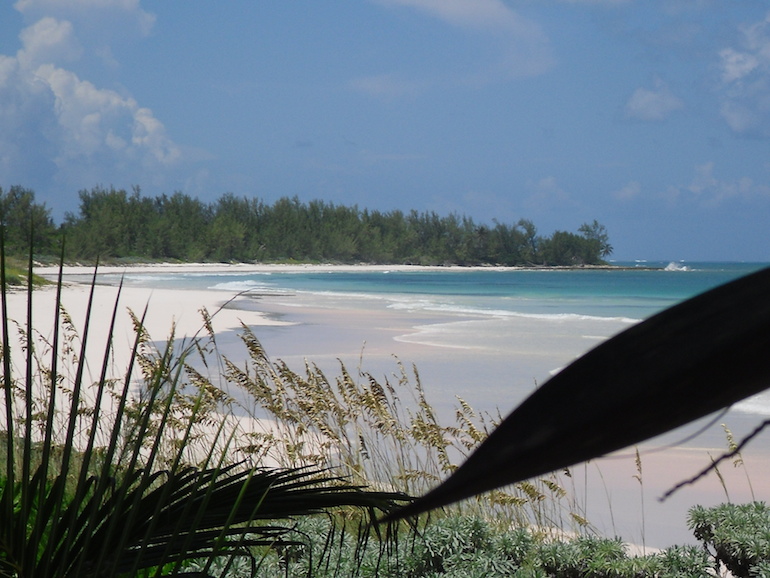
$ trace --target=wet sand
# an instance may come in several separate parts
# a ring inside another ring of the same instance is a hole
[[[389,308],[377,301],[363,301],[337,296],[260,295],[239,297],[216,315],[213,324],[221,350],[234,360],[246,358],[237,336],[241,321],[251,327],[272,359],[281,359],[300,372],[306,359],[318,365],[331,377],[338,375],[340,360],[353,372],[360,367],[379,379],[399,373],[396,358],[409,367],[415,363],[429,401],[445,421],[452,420],[457,395],[478,410],[506,414],[554,371],[625,326],[621,324],[588,325],[560,333],[534,319],[520,320],[504,351],[481,347],[472,338],[482,320],[474,316]],[[686,510],[694,504],[715,505],[728,499],[723,486],[714,473],[661,504],[657,499],[670,487],[698,472],[727,447],[720,423],[726,422],[739,439],[763,418],[735,412],[722,417],[706,432],[685,443],[679,442],[701,426],[693,426],[642,446],[642,484],[638,482],[633,449],[574,469],[577,499],[585,506],[585,513],[599,533],[652,547],[663,547],[678,543],[695,543],[686,526]],[[157,342],[166,339],[173,322],[178,337],[194,335],[203,325],[198,310],[204,306],[212,314],[236,293],[223,291],[180,291],[125,288],[122,293],[115,338],[116,368],[125,367],[134,335],[126,307],[140,315],[147,304],[146,328]],[[767,436],[761,436],[744,452],[745,468],[735,468],[730,461],[720,467],[730,499],[736,503],[753,499],[745,476],[748,471],[756,500],[770,499],[770,453],[765,451]],[[101,359],[117,289],[101,285],[97,286],[89,356]],[[75,284],[65,287],[63,301],[77,328],[82,328],[89,288]],[[45,324],[52,320],[54,289],[48,288],[35,293],[35,324],[45,334]],[[21,322],[25,318],[25,293],[12,293],[9,299],[9,314]],[[154,265],[149,271],[199,270],[190,266],[162,268]],[[89,270],[69,269],[67,273],[85,273]],[[674,444],[663,451],[654,448]]]
[[[256,328],[255,332],[271,356],[288,362],[295,370],[301,370],[306,359],[316,363],[331,376],[338,375],[340,360],[352,371],[359,367],[379,378],[395,375],[398,370],[394,356],[407,365],[415,364],[429,400],[448,424],[453,418],[458,395],[476,409],[506,415],[553,372],[625,325],[608,323],[604,327],[588,324],[581,333],[539,335],[543,328],[535,319],[522,322],[520,335],[512,340],[510,352],[491,351],[467,341],[461,346],[463,328],[478,322],[470,315],[466,320],[421,312],[356,307],[349,301],[336,307],[330,301],[300,303],[301,298],[264,298],[260,299],[260,309],[290,325]],[[640,485],[633,448],[575,469],[576,494],[588,518],[601,535],[618,536],[629,542],[659,549],[674,544],[697,543],[686,526],[687,510],[694,505],[712,506],[730,500],[737,502],[770,499],[770,452],[765,451],[767,436],[761,436],[744,451],[745,466],[737,469],[730,460],[719,467],[724,484],[714,472],[692,486],[685,487],[663,502],[659,500],[667,490],[701,471],[728,448],[722,423],[726,423],[739,441],[764,418],[734,411],[723,416],[712,416],[640,446],[642,469]],[[450,324],[449,346],[437,344],[447,341],[446,324]],[[431,334],[440,328],[444,331],[438,340]],[[230,345],[239,347],[234,335]],[[607,331],[606,335],[596,335],[599,330]],[[699,431],[716,419],[704,432]],[[685,439],[698,432],[694,439]]]

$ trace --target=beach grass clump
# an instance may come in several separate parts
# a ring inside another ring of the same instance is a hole
[[[86,357],[95,285],[93,281],[84,326],[79,333],[61,304],[61,274],[56,285],[56,304],[51,333],[41,332],[32,321],[34,286],[26,286],[27,310],[9,312],[5,261],[0,241],[0,483],[0,577],[15,578],[145,576],[179,575],[194,562],[200,566],[197,576],[213,576],[212,567],[220,564],[224,575],[236,561],[245,561],[255,573],[260,564],[259,549],[287,547],[300,540],[287,520],[326,513],[355,517],[363,531],[371,531],[374,519],[404,500],[403,494],[365,489],[334,472],[314,467],[264,467],[247,461],[234,449],[240,423],[227,410],[229,400],[186,362],[193,352],[205,347],[196,338],[179,350],[172,335],[160,348],[151,343],[144,330],[143,315],[134,317],[136,334],[127,368],[114,368],[112,353],[113,333],[120,300],[115,301],[105,343],[98,344],[96,356]]]
[[[23,287],[27,285],[27,280],[31,278],[33,284],[37,286],[46,285],[48,281],[38,275],[32,274],[31,277],[28,270],[20,260],[9,257],[5,257],[6,285],[10,287]]]
[[[480,414],[461,398],[457,399],[454,422],[442,424],[423,387],[417,369],[394,359],[395,372],[380,379],[362,369],[352,372],[340,361],[338,375],[331,379],[314,363],[306,361],[302,371],[297,371],[281,360],[271,360],[251,329],[243,324],[240,335],[247,352],[246,361],[236,362],[224,356],[217,357],[225,368],[221,387],[243,413],[258,419],[270,427],[246,432],[239,440],[238,449],[258,460],[266,460],[292,467],[311,465],[315,467],[341,469],[344,475],[374,487],[416,495],[424,493],[454,471],[470,452],[482,442],[501,419],[500,415]],[[571,486],[571,470],[565,470],[488,493],[459,506],[462,511],[502,520],[507,524],[581,532],[590,531],[589,524]],[[209,358],[204,367],[212,367],[214,362]],[[200,352],[216,350],[201,348]]]

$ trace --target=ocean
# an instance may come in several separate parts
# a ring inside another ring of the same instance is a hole
[[[170,273],[125,274],[124,284],[137,286],[221,291],[224,297],[240,293],[230,307],[254,308],[289,322],[291,326],[258,328],[257,335],[271,356],[303,364],[306,358],[334,372],[338,359],[363,366],[366,371],[387,373],[391,354],[419,369],[428,390],[434,391],[440,405],[453,406],[455,394],[471,399],[481,410],[505,412],[553,373],[606,338],[682,300],[765,266],[759,263],[630,262],[611,269],[542,269],[530,270],[455,268],[406,271],[395,269],[329,271],[310,268],[292,272]],[[770,416],[770,393],[737,405],[737,411]],[[234,336],[223,336],[221,343],[236,343]],[[107,282],[115,282],[118,276],[105,276]]]
[[[205,289],[229,291],[247,291],[264,295],[296,293],[378,300],[383,300],[390,307],[498,316],[511,315],[572,315],[639,320],[686,298],[766,266],[760,263],[644,263],[616,263],[618,269],[503,269],[455,268],[406,271],[401,270],[317,271],[311,268],[297,272],[174,273],[162,274],[153,273],[125,274],[125,282],[129,285],[183,289]]]
[[[379,380],[399,378],[401,365],[422,384],[427,398],[444,424],[452,424],[458,396],[479,411],[504,416],[550,376],[607,338],[680,301],[766,266],[758,263],[615,263],[621,267],[608,269],[548,269],[532,270],[439,268],[435,269],[369,268],[338,270],[299,267],[287,272],[276,267],[260,271],[166,273],[161,269],[148,273],[125,272],[124,283],[130,286],[217,291],[228,308],[259,311],[285,325],[257,325],[252,328],[271,358],[284,360],[294,371],[303,372],[306,363],[317,364],[331,379],[340,373],[340,362],[361,379],[369,373]],[[633,449],[587,464],[575,482],[588,517],[600,533],[661,548],[676,543],[696,543],[686,526],[687,509],[694,504],[713,505],[726,500],[741,501],[770,498],[770,457],[765,436],[756,439],[744,453],[745,465],[740,469],[724,464],[719,477],[713,475],[660,504],[656,499],[672,485],[700,471],[726,449],[724,422],[739,440],[770,414],[770,394],[764,393],[735,405],[728,414],[707,418],[643,445],[640,449],[644,466],[644,486],[639,482]],[[216,334],[219,349],[236,363],[247,357],[236,330]],[[100,281],[116,284],[120,275],[102,275]]]

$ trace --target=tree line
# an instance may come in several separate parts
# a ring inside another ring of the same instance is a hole
[[[532,222],[524,218],[515,223],[477,224],[472,218],[454,213],[443,217],[434,212],[369,210],[317,200],[303,202],[296,198],[281,198],[271,204],[261,199],[225,194],[208,204],[180,192],[152,197],[144,196],[137,186],[130,192],[120,189],[98,187],[80,191],[78,213],[66,213],[63,222],[56,226],[46,205],[37,202],[32,190],[15,185],[5,192],[0,186],[0,217],[4,230],[7,253],[28,253],[31,240],[37,254],[54,254],[60,239],[65,238],[65,258],[72,260],[118,259],[241,262],[323,262],[444,265],[502,265],[565,266],[602,264],[612,251],[606,228],[595,220],[580,226],[577,232],[556,231],[549,236],[540,235]]]

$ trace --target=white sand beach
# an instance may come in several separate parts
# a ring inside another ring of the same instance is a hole
[[[307,358],[334,375],[341,359],[353,370],[360,364],[377,377],[397,371],[394,355],[406,365],[415,364],[427,393],[439,409],[451,415],[456,394],[487,410],[492,403],[504,416],[518,401],[500,389],[515,381],[532,385],[546,378],[551,359],[537,360],[537,327],[522,321],[522,338],[504,358],[471,349],[431,345],[429,332],[443,321],[441,315],[389,310],[375,307],[353,309],[335,308],[335,298],[314,304],[283,296],[250,298],[247,306],[220,308],[238,294],[234,291],[178,290],[125,287],[120,296],[114,342],[115,368],[125,367],[135,337],[127,308],[140,317],[147,306],[145,327],[155,341],[165,340],[174,324],[177,337],[191,336],[202,329],[201,307],[214,314],[213,329],[225,339],[228,335],[235,353],[237,345],[235,335],[242,321],[254,330],[270,355],[300,369]],[[642,484],[638,481],[633,449],[574,469],[575,494],[586,506],[585,514],[600,533],[652,547],[694,542],[686,528],[686,510],[694,504],[715,505],[728,499],[722,484],[715,474],[681,491],[662,504],[657,499],[671,486],[695,474],[726,448],[718,432],[687,445],[676,444],[685,434],[677,433],[642,448]],[[770,456],[759,439],[745,453],[746,468],[736,468],[728,461],[720,469],[732,502],[746,501],[770,498]],[[251,265],[186,264],[99,268],[101,273],[235,271],[252,272],[359,269],[363,266]],[[88,355],[101,358],[118,289],[113,285],[96,285]],[[552,347],[563,349],[564,362],[623,327],[619,325],[587,329],[589,339],[566,335],[551,339]],[[63,289],[62,302],[77,329],[83,328],[90,286],[69,282]],[[55,287],[35,291],[33,313],[35,326],[44,336],[52,327]],[[14,292],[9,295],[8,306],[10,316],[23,324],[26,314],[26,293]],[[757,416],[729,415],[723,418],[738,435],[760,421]],[[79,276],[86,281],[93,270],[88,267],[66,267],[66,277]],[[52,279],[58,272],[57,268],[39,268],[36,272]],[[673,447],[656,451],[655,446],[674,443]],[[367,267],[372,270],[392,270],[396,267]],[[472,388],[457,387],[457,383],[473,384]]]
[[[160,341],[168,337],[173,326],[178,337],[191,337],[203,329],[203,318],[200,311],[205,308],[213,317],[212,326],[216,332],[238,328],[242,322],[252,326],[281,324],[256,311],[249,311],[221,308],[229,299],[236,297],[236,293],[228,294],[205,291],[176,291],[164,289],[147,289],[124,287],[118,296],[118,287],[110,285],[95,285],[88,339],[89,347],[88,354],[95,354],[97,359],[101,359],[108,336],[110,323],[116,303],[118,307],[114,332],[114,362],[117,367],[126,367],[135,336],[129,309],[140,319],[144,314],[144,327],[153,339]],[[69,283],[64,286],[61,299],[63,307],[72,319],[74,326],[80,333],[84,329],[91,287],[85,284]],[[34,291],[33,302],[33,326],[45,337],[50,337],[53,326],[56,289],[54,284]],[[8,305],[9,316],[20,324],[26,323],[27,295],[25,291],[9,292]],[[67,274],[88,273],[88,268],[67,268]],[[36,273],[47,276],[56,275],[55,271],[45,268]]]

